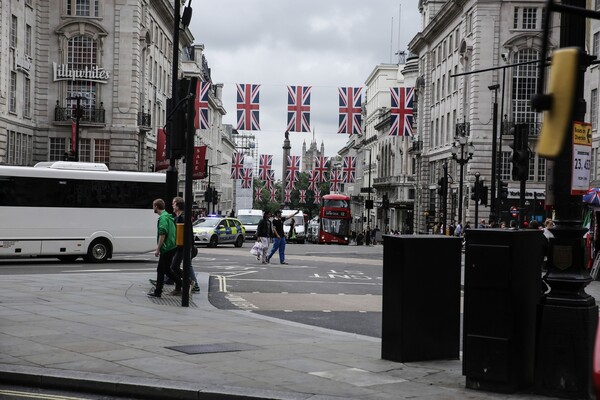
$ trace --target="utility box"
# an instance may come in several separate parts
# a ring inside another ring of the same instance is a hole
[[[464,289],[463,350],[463,374],[466,378],[466,388],[508,393],[532,386],[534,373],[536,327],[536,308],[541,297],[541,269],[546,241],[541,230],[476,229],[465,231],[466,244]]]
[[[394,236],[384,235],[382,331],[382,358],[393,361],[404,362],[459,358],[460,328],[461,238],[438,236]]]

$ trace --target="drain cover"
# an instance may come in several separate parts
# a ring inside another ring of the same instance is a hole
[[[160,298],[147,297],[152,302],[156,304],[172,306],[181,306],[181,304],[182,300],[180,296],[164,296],[164,295]],[[192,308],[196,308],[198,307],[191,299],[189,302],[189,307]]]
[[[165,348],[188,354],[205,354],[212,353],[233,352],[240,351],[257,349],[259,347],[250,345],[238,343],[221,343],[217,344],[193,345],[188,345],[167,347]]]

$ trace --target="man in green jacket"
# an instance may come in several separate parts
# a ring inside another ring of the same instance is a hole
[[[164,276],[166,275],[175,282],[175,290],[180,292],[182,283],[171,270],[170,266],[177,249],[176,244],[176,229],[172,215],[165,210],[165,202],[161,199],[156,199],[153,203],[153,212],[159,215],[157,223],[157,247],[155,251],[155,256],[159,258],[157,268],[157,280],[155,289],[147,295],[151,297],[161,297],[164,283]]]

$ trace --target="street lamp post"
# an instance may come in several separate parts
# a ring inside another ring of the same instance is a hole
[[[210,213],[210,208],[211,202],[213,205],[213,213],[214,211],[214,204],[216,199],[212,198],[214,197],[214,191],[211,187],[211,171],[213,167],[218,168],[223,165],[227,165],[227,162],[223,162],[221,163],[212,165],[208,165],[208,182],[207,193],[208,191],[210,197],[206,197],[212,199],[209,201],[207,201],[207,212]]]
[[[459,189],[459,197],[458,220],[463,225],[462,216],[463,193],[464,175],[464,167],[472,157],[474,152],[474,147],[471,141],[467,145],[467,136],[461,135],[456,137],[451,149],[452,157],[460,166]]]
[[[492,150],[491,187],[490,210],[490,221],[496,222],[497,205],[496,202],[496,181],[497,155],[497,147],[498,125],[498,90],[501,86],[499,84],[495,84],[487,87],[488,89],[494,92],[493,115],[493,125],[492,146]]]
[[[369,151],[369,159],[368,182],[368,202],[369,208],[367,212],[367,230],[366,241],[366,245],[371,245],[371,230],[372,230],[370,217],[371,217],[372,202],[371,197],[371,193],[372,189],[371,184],[371,172],[372,154],[371,149],[364,149]]]

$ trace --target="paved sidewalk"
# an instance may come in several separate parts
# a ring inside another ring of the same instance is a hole
[[[273,319],[247,312],[215,309],[207,300],[207,274],[200,274],[202,294],[194,295],[190,308],[179,307],[181,298],[166,296],[161,299],[147,298],[149,273],[85,273],[3,276],[0,282],[0,384],[18,383],[84,390],[91,389],[109,394],[162,399],[366,399],[548,399],[528,394],[501,395],[465,389],[461,360],[400,363],[381,360],[381,340]],[[600,284],[594,281],[587,290],[598,299]],[[185,352],[177,351],[176,346],[188,346]]]

